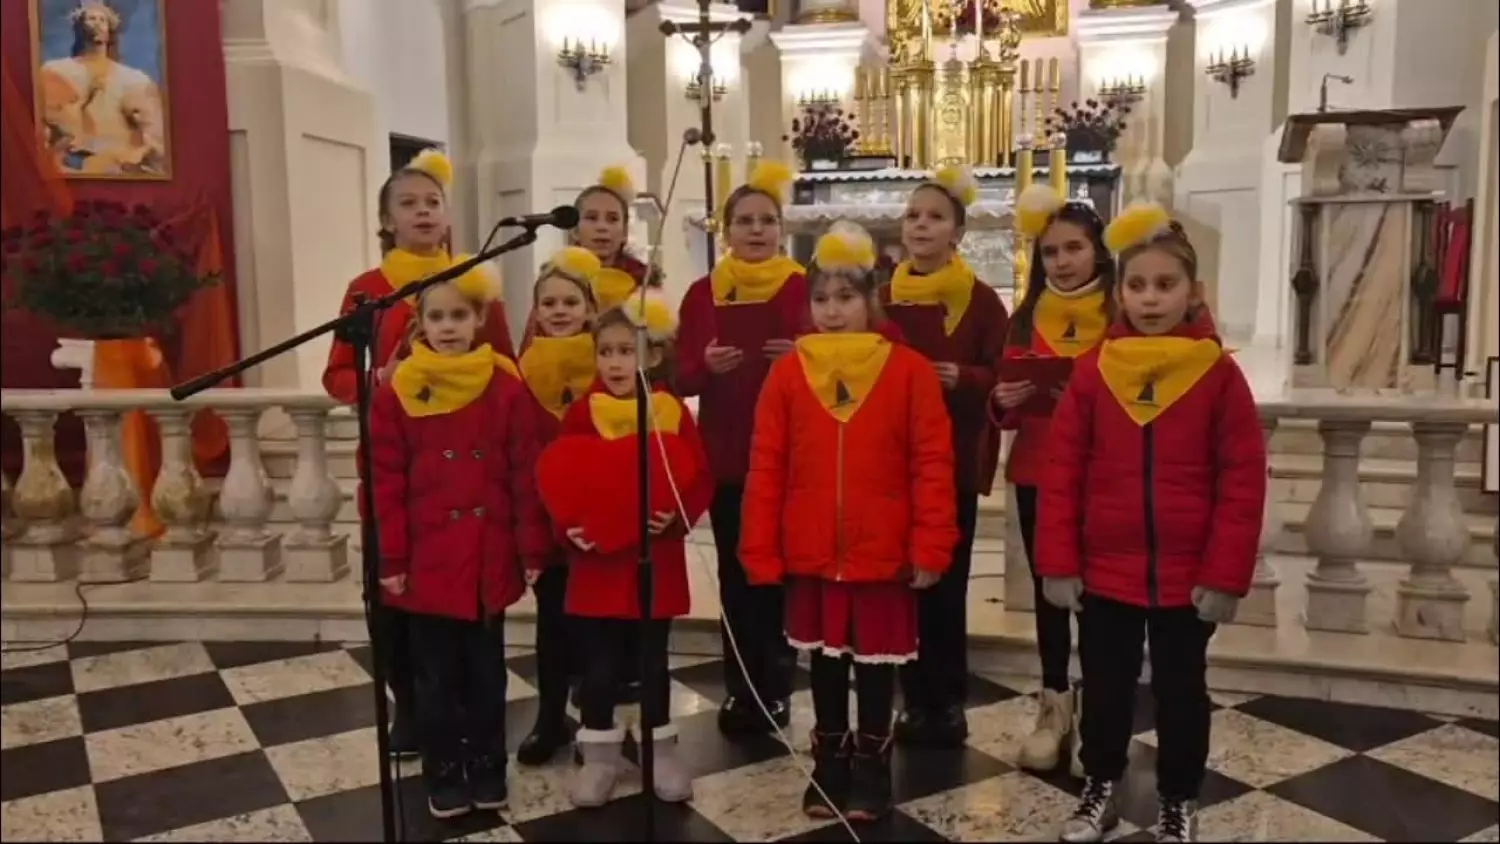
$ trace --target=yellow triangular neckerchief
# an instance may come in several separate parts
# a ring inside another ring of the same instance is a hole
[[[873,388],[891,353],[891,343],[881,335],[873,333],[820,333],[806,335],[796,340],[796,349],[808,385],[823,407],[839,422],[848,422],[859,409]]]
[[[1105,307],[1105,293],[1096,280],[1072,291],[1061,291],[1049,283],[1037,293],[1040,297],[1033,312],[1032,325],[1053,354],[1063,357],[1075,357],[1095,347],[1104,335],[1109,320]]]
[[[792,275],[805,273],[805,268],[798,262],[784,255],[779,255],[765,261],[750,263],[739,259],[731,253],[726,255],[716,263],[710,275],[710,282],[715,304],[751,304],[765,302],[772,300]]]
[[[455,256],[449,255],[445,250],[440,250],[431,255],[419,255],[397,247],[384,254],[380,267],[381,271],[394,290],[399,290],[413,283],[450,268],[456,264],[468,260],[471,256],[462,254]],[[473,274],[486,272],[482,265],[469,270],[462,278],[468,278]],[[488,288],[490,284],[480,284],[479,287]]]
[[[613,309],[623,303],[637,287],[637,282],[634,276],[620,269],[606,266],[593,279],[591,285],[599,313]]]
[[[1224,353],[1215,340],[1168,336],[1125,337],[1103,341],[1097,362],[1101,376],[1120,406],[1140,426],[1148,425],[1194,387],[1215,365]]]
[[[603,392],[596,392],[589,396],[590,417],[601,438],[608,440],[618,440],[637,433],[637,402],[635,397],[618,398]],[[682,406],[672,395],[662,392],[653,392],[651,396],[652,433],[675,434],[681,430]]]
[[[596,366],[594,342],[591,333],[585,332],[569,337],[534,336],[520,358],[519,369],[523,381],[541,406],[559,420],[574,400],[585,395],[596,377]]]
[[[962,257],[955,253],[948,264],[934,272],[923,275],[913,274],[910,261],[904,261],[897,266],[890,283],[891,303],[897,305],[941,305],[944,309],[944,327],[946,335],[952,335],[964,316],[972,298],[975,276]]]
[[[423,342],[413,342],[410,355],[398,364],[391,376],[391,384],[407,415],[413,417],[435,416],[455,412],[469,405],[485,391],[497,369],[515,375],[515,366],[509,359],[495,353],[487,343],[469,352],[455,355],[438,354]]]

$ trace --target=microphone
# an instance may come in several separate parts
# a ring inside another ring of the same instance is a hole
[[[710,144],[713,142],[713,135],[707,135],[700,129],[696,127],[689,127],[684,131],[682,141],[684,147],[701,143]]]
[[[532,230],[545,226],[551,226],[561,229],[570,230],[576,227],[579,221],[579,214],[576,208],[570,205],[561,205],[548,212],[502,218],[495,227],[520,227]]]

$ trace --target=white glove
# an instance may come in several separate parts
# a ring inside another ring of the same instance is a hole
[[[1058,608],[1065,609],[1077,613],[1082,611],[1081,598],[1085,589],[1081,578],[1075,577],[1066,578],[1044,578],[1042,584],[1043,596],[1048,603]]]
[[[1193,587],[1191,594],[1191,601],[1202,621],[1215,624],[1228,624],[1234,620],[1240,599],[1236,596],[1223,592],[1203,587]]]

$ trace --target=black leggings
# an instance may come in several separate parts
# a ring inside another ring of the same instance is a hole
[[[566,566],[558,565],[544,569],[533,587],[537,608],[536,643],[538,706],[538,720],[554,727],[562,725],[565,720],[570,680],[579,670],[576,648],[572,640],[571,623],[564,611],[568,572]]]
[[[614,713],[619,700],[619,682],[623,662],[644,651],[652,660],[650,682],[643,681],[641,691],[642,720],[645,727],[654,728],[670,723],[670,677],[668,673],[668,649],[671,626],[671,619],[655,619],[644,625],[639,620],[570,616],[570,621],[583,667],[579,704],[582,726],[588,730],[605,731],[615,728]]]
[[[889,734],[894,704],[896,677],[895,664],[858,663],[846,656],[834,657],[815,651],[811,658],[811,683],[816,722],[815,731],[824,734],[841,734],[849,731],[850,664],[853,664],[857,711],[858,730],[863,736],[882,737]]]
[[[415,727],[415,722],[406,720],[415,716],[415,674],[412,655],[411,617],[407,612],[381,604],[375,608],[375,623],[380,626],[383,635],[385,651],[384,667],[386,683],[395,702],[395,717]]]
[[[900,676],[906,709],[938,713],[966,705],[968,694],[967,596],[972,564],[972,552],[977,523],[978,494],[959,492],[956,503],[959,538],[953,550],[951,566],[934,585],[918,592],[918,659],[900,666]]]
[[[721,628],[724,680],[727,695],[743,703],[753,702],[752,689],[767,706],[790,696],[796,655],[785,639],[783,589],[778,585],[764,586],[750,585],[738,556],[743,485],[719,485],[716,490],[710,508],[710,518],[717,555],[722,622]],[[727,625],[732,628],[734,636],[732,642]]]
[[[1017,485],[1015,491],[1017,514],[1025,551],[1033,577],[1037,642],[1042,668],[1043,688],[1061,693],[1070,689],[1069,672],[1072,644],[1072,633],[1068,611],[1051,605],[1044,597],[1041,578],[1037,577],[1034,550],[1038,500],[1037,487]]]

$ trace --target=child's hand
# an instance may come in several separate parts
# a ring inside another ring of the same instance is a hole
[[[957,385],[960,372],[959,367],[956,363],[946,362],[938,362],[933,364],[942,385],[945,389],[953,389]]]
[[[1003,410],[1010,410],[1023,404],[1034,395],[1036,388],[1030,381],[1019,381],[1017,382],[1000,382],[991,393],[991,398],[994,403]]]
[[[657,511],[653,516],[648,523],[651,535],[660,535],[675,521],[677,514],[672,511]]]
[[[399,596],[405,594],[407,587],[407,575],[402,574],[380,579],[380,583],[383,589],[395,596]]]
[[[1048,603],[1060,609],[1066,609],[1076,613],[1082,611],[1081,599],[1084,589],[1081,578],[1071,577],[1067,578],[1043,578],[1043,596]]]
[[[791,352],[795,347],[794,341],[782,338],[766,340],[762,350],[765,357],[770,361],[774,361]]]
[[[524,577],[526,585],[529,587],[535,586],[540,579],[541,573],[539,570],[529,569],[524,570]]]
[[[911,582],[912,588],[920,590],[929,588],[938,582],[940,575],[936,573],[920,568],[914,568]]]
[[[714,340],[709,343],[704,352],[704,361],[712,374],[724,374],[731,371],[739,366],[743,359],[743,351],[735,347],[721,346]]]
[[[1240,599],[1234,595],[1202,587],[1194,587],[1191,593],[1192,604],[1197,609],[1200,620],[1214,624],[1228,624],[1234,620]]]
[[[584,538],[582,528],[580,527],[568,528],[565,534],[570,541],[579,549],[586,552],[594,550],[595,544]]]

